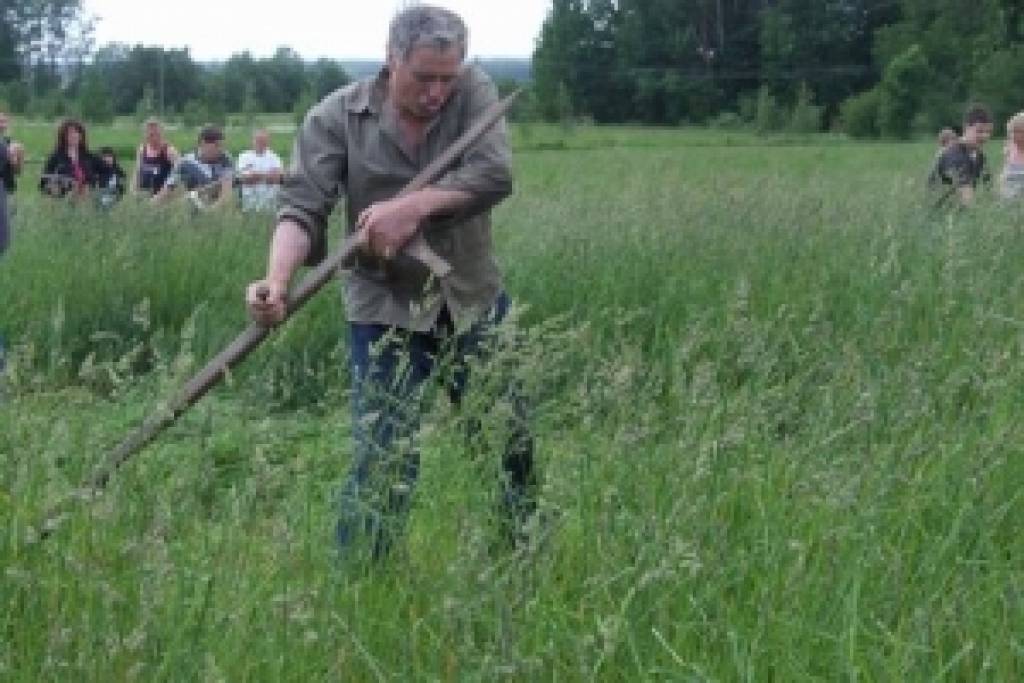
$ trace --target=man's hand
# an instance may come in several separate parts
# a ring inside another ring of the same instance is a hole
[[[272,326],[281,323],[286,315],[287,284],[272,280],[264,279],[251,283],[248,287],[246,293],[246,304],[251,318],[256,322],[265,326]]]
[[[362,242],[374,253],[386,260],[392,259],[405,244],[412,238],[425,215],[420,211],[419,204],[414,200],[415,194],[374,203],[362,211],[356,222],[356,230],[360,234]]]

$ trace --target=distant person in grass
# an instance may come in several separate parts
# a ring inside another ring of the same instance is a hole
[[[9,133],[10,117],[4,112],[0,112],[0,254],[7,250],[11,237],[11,223],[13,219],[13,200],[12,196],[16,189],[16,177],[20,172],[24,162],[24,147],[19,143],[11,140]]]
[[[150,118],[144,124],[144,140],[136,150],[135,169],[131,183],[131,192],[154,195],[160,191],[180,157],[178,150],[164,139],[162,124],[157,118]]]
[[[0,111],[0,142],[6,147],[8,158],[4,170],[0,172],[0,183],[5,191],[9,194],[13,194],[17,189],[16,176],[20,173],[24,160],[24,147],[10,138],[10,127],[11,119],[7,113]]]
[[[391,22],[384,66],[379,74],[335,91],[310,110],[296,138],[291,169],[284,182],[265,278],[249,285],[246,300],[253,318],[266,325],[283,319],[288,285],[299,266],[323,260],[328,217],[340,199],[345,198],[347,232],[358,234],[366,245],[346,275],[345,308],[348,319],[354,452],[342,491],[336,537],[342,557],[351,556],[357,543],[378,558],[386,554],[402,528],[419,470],[419,457],[414,441],[420,418],[420,399],[428,380],[442,374],[449,398],[458,406],[466,394],[470,359],[483,360],[493,348],[495,332],[510,308],[492,246],[490,210],[511,192],[510,156],[504,121],[492,128],[444,176],[426,188],[397,198],[404,185],[441,153],[497,99],[496,86],[478,66],[465,63],[468,30],[452,11],[418,4],[397,14]],[[533,442],[526,423],[525,404],[513,381],[500,392],[503,417],[499,528],[506,543],[522,541],[534,508]],[[426,267],[399,252],[419,228],[436,252],[451,264],[453,272],[442,280],[432,277]],[[479,448],[483,440],[474,424],[466,427],[467,438]]]
[[[954,197],[960,206],[968,206],[974,203],[979,183],[990,184],[991,176],[986,166],[986,159],[982,147],[991,137],[993,130],[992,115],[986,107],[976,104],[968,108],[964,118],[963,135],[957,140],[949,145],[937,158],[929,178],[930,186],[942,191],[940,203],[945,203]]]
[[[197,210],[226,206],[232,199],[233,162],[223,148],[223,133],[219,127],[208,125],[201,129],[198,138],[196,151],[181,158],[167,178],[163,186],[153,197],[153,203],[162,203],[168,200],[178,188],[183,188],[192,207]]]
[[[1006,130],[1006,145],[1004,151],[1004,163],[999,178],[999,194],[1002,199],[1016,200],[1024,198],[1024,112],[1020,112],[1011,117],[1007,123]]]
[[[236,179],[240,186],[240,203],[243,211],[271,211],[276,209],[278,192],[284,171],[281,159],[269,146],[270,134],[264,127],[253,131],[252,142],[253,148],[240,154],[237,162]]]
[[[120,200],[126,192],[126,174],[119,164],[114,150],[110,147],[102,147],[99,152],[99,160],[97,166],[97,188],[99,205],[104,208],[108,208]]]
[[[24,159],[24,149],[19,143],[11,141],[8,135],[9,118],[4,112],[0,112],[0,258],[5,253],[10,243],[11,233],[11,219],[8,195],[15,190],[14,177],[20,172]],[[0,333],[0,371],[4,370],[6,353],[3,337]]]
[[[8,195],[9,191],[5,181],[0,188],[0,254],[4,253],[8,246],[10,238],[10,230],[8,208]],[[13,177],[16,166],[16,162],[10,146],[6,139],[0,139],[0,178]]]
[[[54,149],[46,161],[39,183],[39,188],[44,194],[54,197],[70,197],[74,199],[84,198],[95,185],[97,160],[88,147],[85,127],[81,122],[74,119],[66,119],[59,125]]]

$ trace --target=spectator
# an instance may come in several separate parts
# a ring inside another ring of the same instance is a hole
[[[6,184],[0,185],[0,255],[5,252],[9,243],[10,233],[7,199],[8,192]],[[5,177],[9,175],[13,178],[13,167],[10,149],[5,139],[0,138],[0,176]]]
[[[242,211],[271,211],[276,209],[278,189],[283,177],[283,165],[279,156],[269,148],[269,132],[261,128],[254,131],[252,139],[253,149],[242,153],[239,157],[237,167],[237,180],[240,185],[240,198]]]
[[[1017,199],[1024,198],[1024,112],[1020,112],[1010,118],[1007,124],[1007,138],[1004,153],[1004,164],[999,177],[999,194],[1002,199]]]
[[[97,161],[88,148],[85,128],[81,122],[69,118],[59,125],[55,147],[45,164],[39,185],[42,192],[55,197],[63,197],[70,194],[76,199],[88,194],[89,189],[95,186]]]
[[[10,117],[4,112],[0,111],[0,143],[6,145],[9,157],[3,171],[0,171],[0,182],[8,194],[13,194],[16,190],[16,175],[20,172],[24,159],[24,149],[20,144],[12,141],[9,134]]]
[[[23,159],[23,151],[18,143],[10,142],[6,135],[8,120],[6,115],[0,111],[0,178],[5,179],[0,184],[0,257],[7,249],[10,242],[10,216],[8,202],[9,186],[6,179],[10,179],[13,184],[14,175],[20,170]],[[5,369],[5,351],[3,339],[0,335],[0,373]]]
[[[145,193],[151,195],[157,194],[163,187],[172,170],[180,157],[178,150],[164,140],[162,125],[158,119],[150,118],[144,123],[144,139],[136,151],[135,167],[136,171],[133,175],[131,189],[132,193]]]
[[[101,147],[99,154],[99,162],[97,166],[97,177],[98,201],[101,207],[106,208],[111,206],[123,197],[126,187],[126,174],[119,164],[114,151],[111,147]]]
[[[198,210],[208,208],[223,206],[230,200],[233,171],[233,165],[230,157],[223,149],[223,134],[218,127],[208,125],[201,130],[198,139],[197,150],[184,156],[175,166],[160,191],[153,196],[153,203],[164,203],[179,186],[184,188],[193,207]]]
[[[941,205],[955,195],[962,207],[973,204],[979,183],[989,183],[991,178],[987,168],[983,147],[991,136],[993,128],[991,112],[982,105],[974,104],[967,110],[964,120],[963,135],[938,156],[929,178],[929,185],[934,188],[942,187],[946,188],[939,201]]]

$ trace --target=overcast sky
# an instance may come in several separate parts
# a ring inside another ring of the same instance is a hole
[[[95,36],[97,46],[112,42],[190,48],[193,58],[201,61],[222,60],[234,53],[248,50],[256,56],[269,56],[280,45],[290,46],[305,58],[383,58],[389,20],[402,2],[398,0],[282,0],[267,2],[240,2],[232,0],[82,0],[85,12],[97,17]],[[435,0],[431,3],[459,12],[467,23],[470,34],[470,54],[476,56],[527,57],[532,53],[537,35],[550,5],[550,0]]]

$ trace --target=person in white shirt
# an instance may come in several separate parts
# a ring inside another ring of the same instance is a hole
[[[279,156],[269,148],[269,132],[263,128],[254,130],[252,139],[253,149],[242,153],[238,158],[236,178],[240,186],[240,198],[243,211],[271,211],[276,210],[278,188],[283,177],[283,165]]]

